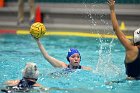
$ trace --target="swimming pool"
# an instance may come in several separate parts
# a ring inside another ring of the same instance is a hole
[[[26,62],[32,61],[36,63],[37,63],[38,66],[40,71],[40,76],[38,82],[43,85],[47,87],[54,87],[57,89],[51,90],[50,89],[49,93],[139,93],[140,87],[140,81],[125,81],[121,83],[115,83],[110,85],[106,85],[106,82],[111,81],[117,80],[121,80],[125,78],[125,70],[123,62],[124,58],[124,49],[120,43],[117,39],[98,38],[84,37],[59,36],[52,36],[42,37],[41,41],[47,49],[49,54],[67,63],[68,63],[66,59],[67,52],[69,48],[73,47],[77,48],[80,52],[82,57],[81,64],[85,66],[89,66],[93,68],[93,71],[89,71],[77,70],[75,72],[67,74],[63,74],[62,69],[55,69],[45,60],[40,52],[38,47],[35,41],[31,37],[30,35],[0,35],[0,69],[0,86],[4,88],[3,82],[7,80],[16,79],[20,79],[22,78],[21,71],[24,67]],[[50,73],[55,73],[56,74],[52,74]]]

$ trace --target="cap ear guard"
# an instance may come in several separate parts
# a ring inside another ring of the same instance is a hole
[[[135,37],[133,39],[134,45],[139,45],[140,43],[140,28],[136,30],[135,29],[133,36]]]

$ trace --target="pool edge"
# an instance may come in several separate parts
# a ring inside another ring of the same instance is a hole
[[[44,34],[46,35],[50,35],[65,36],[75,36],[88,37],[103,38],[117,38],[116,35],[110,34],[98,34],[86,32],[79,32],[65,31],[56,31],[50,30],[52,31],[48,31]],[[29,31],[30,30],[11,30],[13,31],[9,30],[0,30],[0,34],[13,34],[22,35],[26,35],[30,34]],[[132,39],[134,37],[130,36],[126,36],[128,39]]]

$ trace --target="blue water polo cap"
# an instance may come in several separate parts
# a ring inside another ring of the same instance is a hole
[[[69,57],[74,54],[77,53],[80,55],[80,53],[77,49],[73,48],[70,48],[67,55],[67,59],[69,62]]]

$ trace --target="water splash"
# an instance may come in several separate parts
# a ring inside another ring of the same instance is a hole
[[[95,2],[92,4],[87,6],[87,4],[83,3],[85,7],[86,11],[87,16],[88,15],[91,28],[91,30],[94,30],[95,31],[94,27],[97,25],[96,16],[98,15],[92,13],[95,12],[95,7],[94,9],[96,2]]]
[[[120,68],[119,68],[115,65],[113,64],[112,57],[112,46],[114,39],[105,39],[101,37],[100,39],[99,37],[99,56],[95,71],[92,72],[97,73],[100,75],[104,77],[105,81],[108,80],[115,79],[113,78],[118,78],[120,76],[121,72]],[[108,34],[110,34],[115,33],[112,31],[112,27],[109,24],[105,19],[106,15],[104,9],[100,9],[103,7],[101,5],[97,4],[95,3],[97,2],[94,3],[90,5],[88,5],[84,3],[84,5],[87,11],[87,14],[90,20],[90,24],[92,32],[94,29],[94,32],[100,34],[101,32],[99,30],[95,30],[94,27],[99,25],[100,27],[100,25],[104,26],[104,30],[103,28],[102,33]],[[95,8],[99,8],[102,13],[103,14],[97,14],[95,13],[99,11],[98,9],[96,10],[97,9]]]
[[[111,81],[110,80],[118,78],[120,76],[121,72],[120,68],[119,68],[115,65],[113,64],[111,51],[112,47],[112,43],[101,43],[100,46],[99,52],[99,56],[98,63],[97,63],[95,72],[104,77],[105,81],[109,81],[107,80]]]

